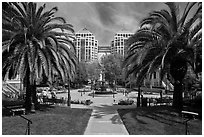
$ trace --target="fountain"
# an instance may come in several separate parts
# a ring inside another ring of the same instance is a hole
[[[91,96],[94,94],[99,95],[107,95],[118,94],[116,92],[112,92],[114,91],[109,88],[106,87],[108,87],[105,83],[105,81],[97,81],[94,86],[94,91],[88,95],[92,95]]]

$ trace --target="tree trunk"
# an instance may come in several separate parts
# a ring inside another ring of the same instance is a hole
[[[30,73],[29,69],[27,69],[25,79],[24,77],[23,83],[24,83],[26,87],[26,91],[25,104],[24,103],[26,111],[26,112],[30,112],[31,108],[31,93],[30,78]]]
[[[70,108],[71,104],[71,100],[70,89],[70,81],[68,81],[67,89],[68,91],[68,95],[67,106],[69,106]]]
[[[37,94],[36,87],[36,82],[33,83],[35,84],[31,86],[32,88],[32,94],[31,92],[32,96],[32,102],[34,103],[34,107],[37,108],[38,108]]]
[[[36,88],[35,81],[33,85],[30,83],[30,73],[29,68],[26,72],[26,77],[25,77],[23,82],[26,86],[26,93],[25,102],[24,107],[25,105],[26,112],[29,112],[27,113],[31,112],[31,108],[33,112],[34,110],[35,112],[35,106],[37,102],[36,92]],[[32,106],[33,102],[35,105]]]
[[[182,88],[182,83],[178,81],[174,83],[174,87],[173,100],[173,107],[179,112],[181,112],[183,107],[183,103],[182,92],[183,91]]]
[[[137,103],[137,107],[138,107],[142,106],[140,105],[141,103],[141,98],[140,100],[141,93],[140,86],[138,86],[138,92]]]
[[[172,61],[170,65],[170,73],[172,77],[173,77],[175,82],[174,83],[174,88],[173,101],[173,105],[174,109],[176,109],[179,113],[181,112],[183,107],[183,103],[182,92],[183,92],[182,83],[187,71],[187,64],[186,60],[179,56],[176,56]]]
[[[26,92],[25,105],[24,103],[26,111],[26,112],[30,112],[31,110],[31,88],[29,80],[26,82]],[[28,77],[27,75],[26,77]]]

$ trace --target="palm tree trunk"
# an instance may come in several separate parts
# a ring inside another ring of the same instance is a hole
[[[174,85],[173,103],[174,110],[175,109],[180,113],[182,111],[183,105],[183,100],[182,96],[183,88],[182,89],[183,85],[182,82],[186,74],[187,70],[187,64],[186,60],[179,56],[177,57],[175,57],[172,61],[170,65],[170,73],[171,75],[174,79],[175,80]]]
[[[181,112],[183,107],[183,103],[182,92],[183,91],[182,88],[182,82],[177,81],[177,82],[174,83],[174,87],[173,100],[173,108],[174,108],[179,112]]]
[[[140,106],[141,102],[140,98],[141,94],[140,85],[138,87],[138,92],[137,103],[137,107],[140,107],[141,105]]]
[[[27,73],[25,78],[24,81],[24,82],[26,86],[26,92],[25,105],[24,103],[26,111],[26,112],[30,112],[31,108],[31,89],[32,89],[30,85],[30,79],[29,75],[30,77],[29,70],[27,70],[27,72],[25,73]]]
[[[33,85],[30,83],[30,73],[29,68],[26,73],[26,78],[23,80],[25,80],[24,82],[26,86],[26,95],[25,102],[24,107],[25,105],[26,112],[31,112],[31,109],[34,113],[37,102],[36,89],[35,81]]]
[[[67,106],[71,106],[71,101],[70,88],[70,81],[69,79],[67,87],[68,93],[68,95]]]
[[[38,106],[37,96],[36,87],[36,83],[35,81],[33,86],[32,84],[32,100],[34,104],[34,107],[37,108]]]

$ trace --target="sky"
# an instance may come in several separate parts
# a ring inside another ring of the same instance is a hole
[[[60,16],[65,18],[67,22],[73,25],[74,27],[75,32],[77,32],[85,27],[97,37],[95,38],[99,41],[99,45],[110,45],[111,41],[112,40],[113,40],[115,34],[122,29],[124,29],[133,33],[138,29],[140,21],[144,18],[147,17],[148,13],[155,10],[166,9],[167,9],[167,6],[162,2],[46,2],[46,8],[49,9],[56,6],[58,7],[58,12],[57,10],[56,16]],[[180,6],[183,10],[183,7],[184,3],[179,3]]]

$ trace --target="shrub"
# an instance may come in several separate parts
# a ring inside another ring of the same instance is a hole
[[[71,104],[78,104],[91,105],[89,104],[94,103],[90,100],[85,100],[81,101],[77,100],[73,100],[72,102],[71,100]]]
[[[135,102],[132,100],[129,99],[125,100],[119,100],[118,105],[131,105]]]
[[[97,91],[93,94],[118,94],[116,92],[108,91]]]

